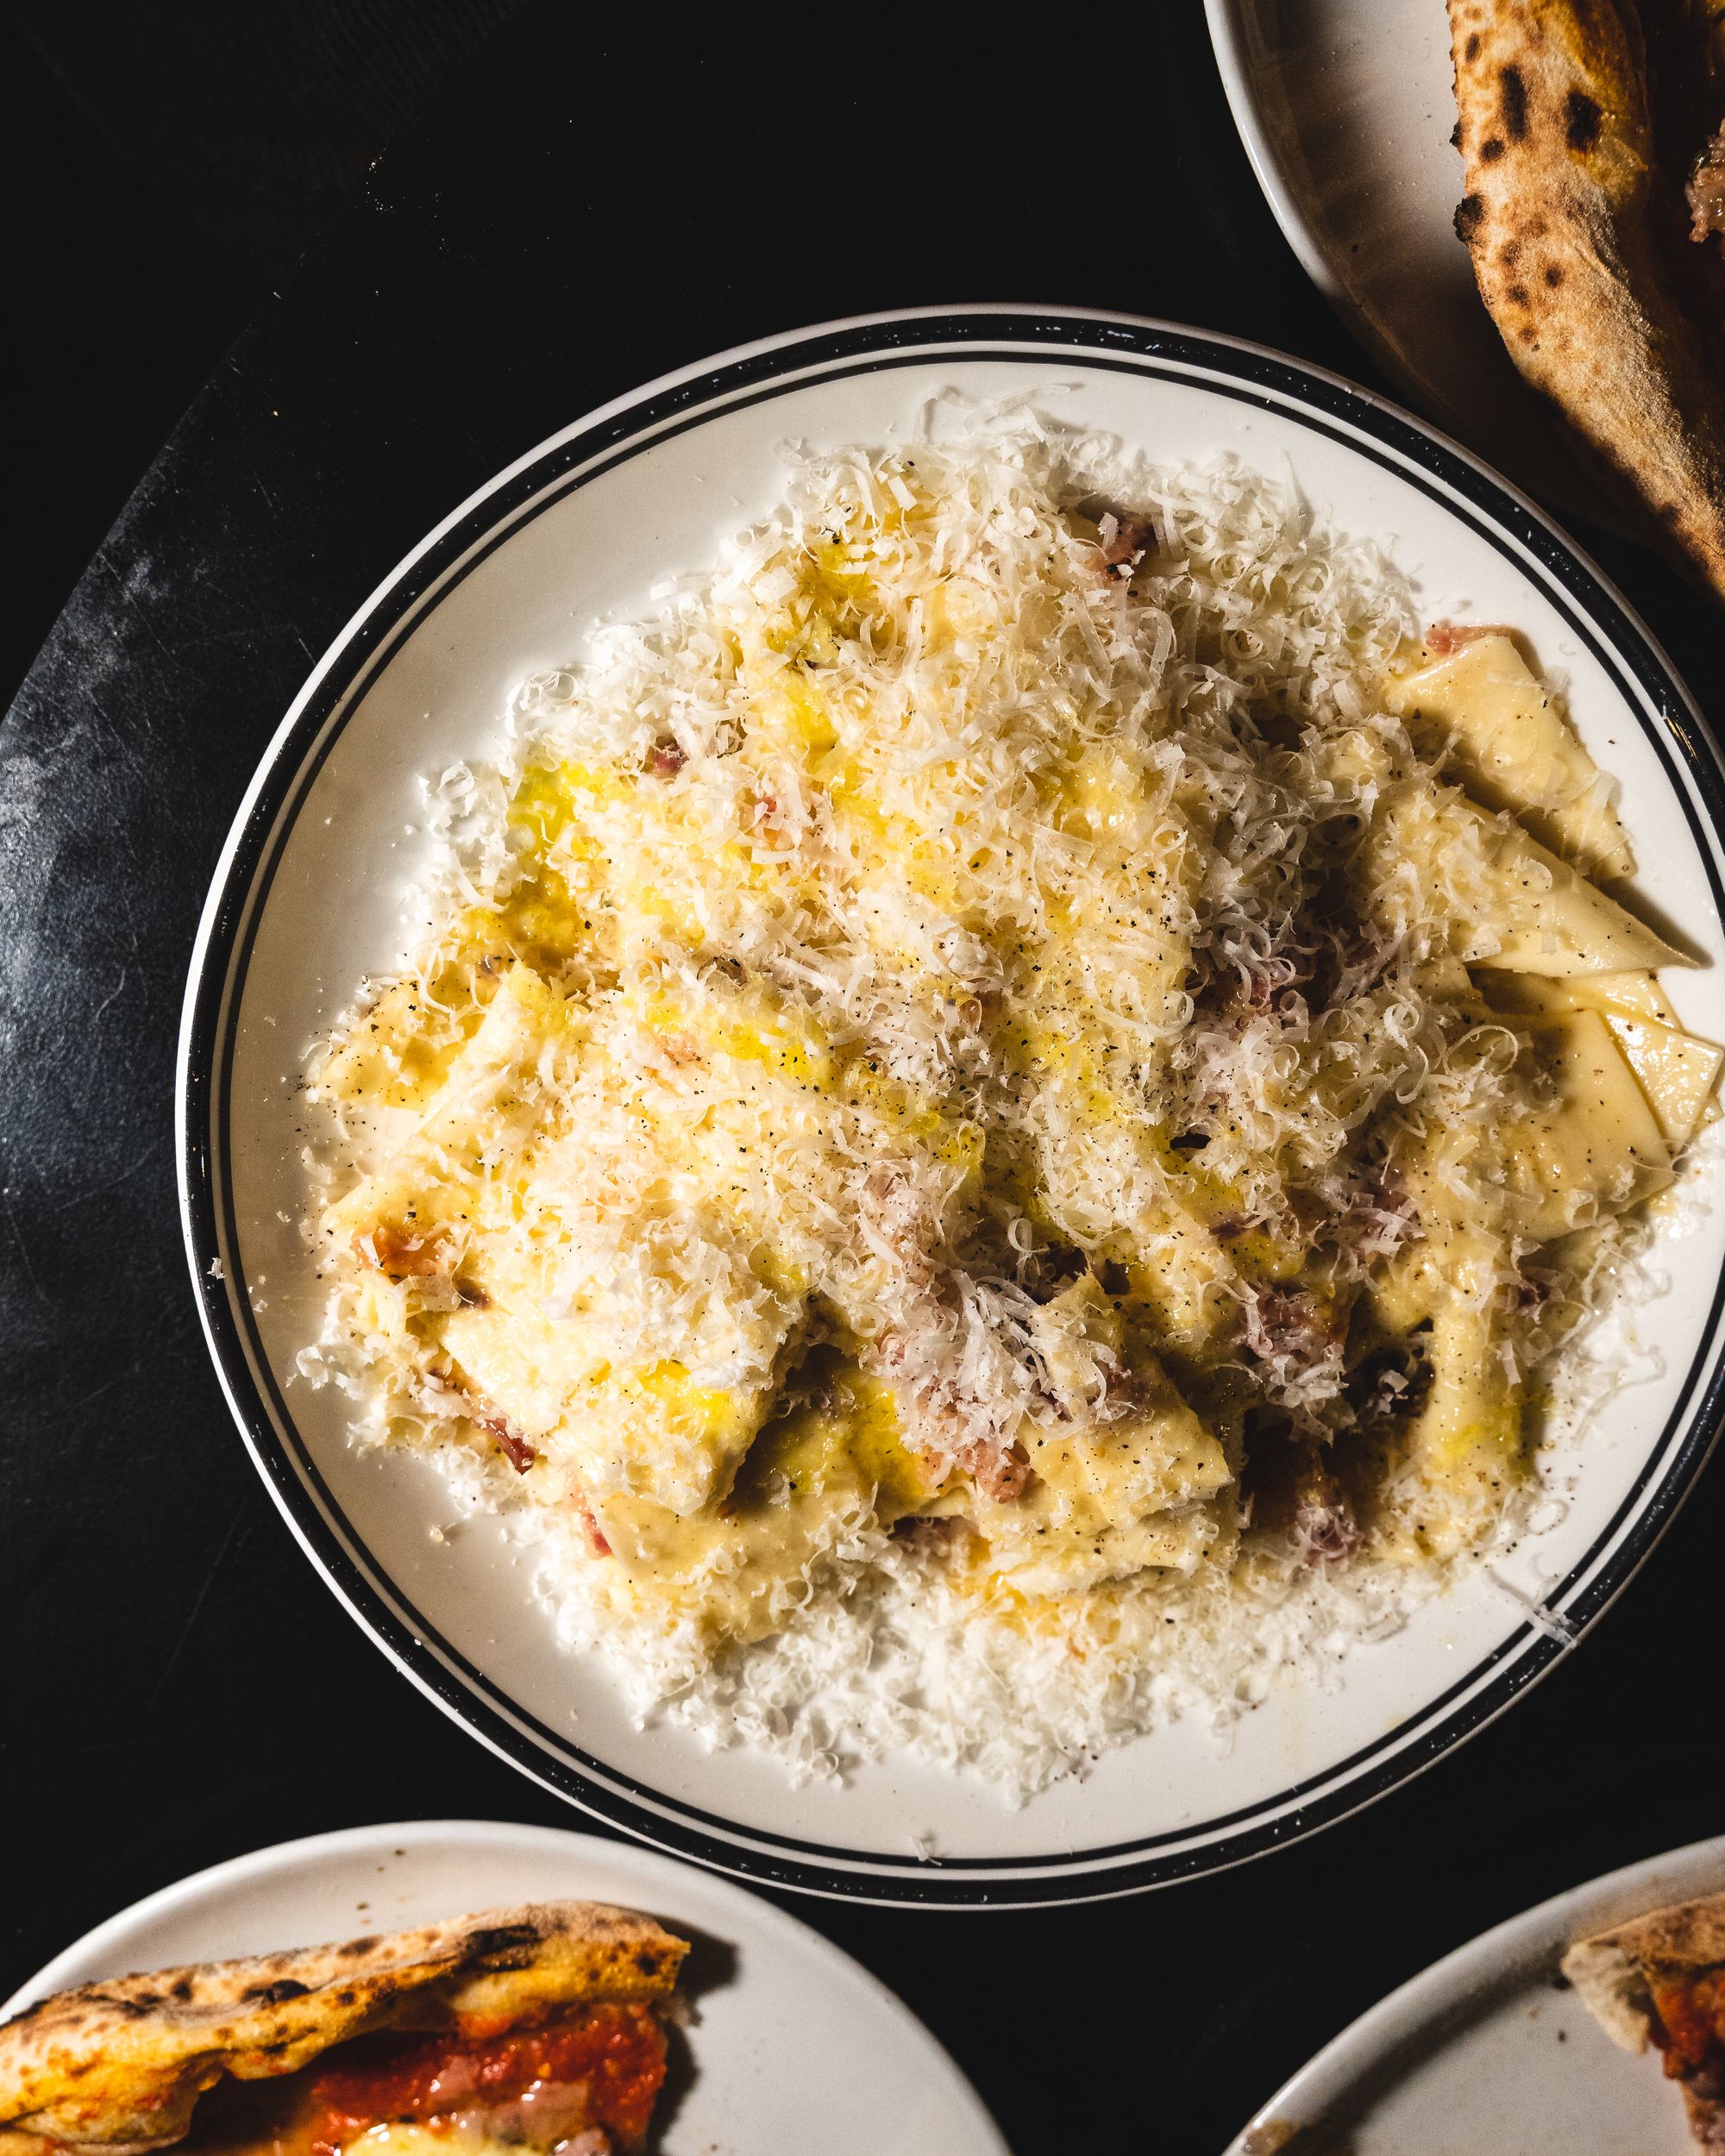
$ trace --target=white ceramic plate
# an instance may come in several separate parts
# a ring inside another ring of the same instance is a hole
[[[1484,1934],[1418,1976],[1358,2019],[1287,2084],[1229,2147],[1233,2156],[1681,2156],[1691,2148],[1679,2090],[1663,2078],[1656,2055],[1636,2058],[1616,2048],[1559,1974],[1562,1954],[1571,1942],[1668,1904],[1725,1890],[1725,1836],[1634,1865],[1559,1896]]]
[[[1256,1854],[1349,1811],[1420,1769],[1521,1690],[1607,1602],[1654,1540],[1709,1444],[1717,1419],[1725,1207],[1691,1238],[1653,1319],[1666,1359],[1660,1376],[1617,1400],[1589,1432],[1581,1492],[1559,1523],[1430,1607],[1392,1641],[1352,1656],[1337,1683],[1286,1685],[1240,1724],[1226,1750],[1189,1723],[1124,1748],[1014,1814],[982,1783],[885,1760],[839,1783],[793,1788],[776,1763],[739,1748],[710,1754],[674,1727],[634,1727],[603,1670],[563,1655],[530,1598],[527,1562],[488,1521],[433,1539],[452,1513],[435,1471],[411,1457],[350,1450],[341,1396],[292,1381],[297,1351],[317,1332],[320,1299],[296,1225],[306,1200],[294,1101],[304,1044],[398,949],[400,894],[418,859],[417,774],[486,750],[517,680],[569,659],[594,613],[640,603],[656,579],[710,561],[718,536],[776,498],[785,439],[879,442],[909,425],[936,392],[1030,396],[1173,461],[1226,451],[1297,482],[1321,514],[1392,546],[1431,615],[1515,622],[1568,681],[1578,725],[1624,786],[1646,900],[1714,962],[1673,989],[1696,1031],[1725,1038],[1720,777],[1690,705],[1622,604],[1546,523],[1475,463],[1394,409],[1270,353],[1169,326],[1109,317],[972,310],[832,325],[722,356],[575,423],[456,511],[364,606],[310,680],[262,763],[222,859],[193,960],[179,1077],[187,1245],[214,1356],[245,1438],[305,1549],[373,1637],[430,1693],[498,1752],[583,1807],[696,1859],[813,1890],[950,1904],[1085,1898],[1156,1884]]]
[[[1519,376],[1478,294],[1467,251],[1454,232],[1453,214],[1465,192],[1462,159],[1450,139],[1457,121],[1446,0],[1206,0],[1211,33],[1230,106],[1266,198],[1306,272],[1419,409],[1546,501],[1618,529],[1622,520],[1586,473],[1551,409]]]
[[[889,1990],[813,1930],[730,1883],[628,1844],[526,1825],[460,1821],[373,1825],[277,1846],[200,1872],[132,1906],[68,1948],[0,2009],[0,2019],[53,1992],[118,1974],[326,1942],[541,1899],[603,1899],[651,1915],[693,1942],[683,1988],[695,2016],[674,2043],[654,2147],[666,2156],[1007,2156],[1006,2146],[977,2096],[929,2032]]]

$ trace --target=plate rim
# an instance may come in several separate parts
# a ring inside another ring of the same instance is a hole
[[[654,1912],[672,1924],[689,1921],[661,1902],[657,1882],[662,1880],[668,1901],[675,1902],[678,1880],[694,1871],[704,1886],[748,1913],[748,1921],[816,1958],[869,1993],[938,2070],[973,2114],[976,2151],[1012,2156],[988,2102],[930,2026],[874,1971],[809,1922],[723,1873],[689,1866],[677,1858],[636,1841],[536,1822],[458,1818],[366,1823],[294,1838],[248,1850],[166,1883],[101,1920],[54,1955],[0,2003],[0,2022],[73,1981],[99,1981],[77,1976],[77,1965],[160,1915],[197,1905],[204,1896],[273,1872],[307,1871],[328,1858],[417,1847],[513,1845],[550,1849],[570,1844],[641,1872],[643,1898],[658,1905]]]
[[[1287,182],[1269,135],[1246,48],[1242,0],[1204,0],[1207,23],[1228,107],[1258,184],[1288,245],[1323,298],[1369,340],[1374,357],[1401,379],[1402,372],[1384,342],[1352,299],[1329,254]]]
[[[1347,333],[1363,347],[1366,355],[1414,401],[1443,401],[1383,329],[1342,273],[1335,254],[1303,205],[1276,146],[1248,48],[1247,0],[1203,0],[1207,25],[1229,111],[1260,191],[1283,237],[1308,278]]]
[[[543,1727],[436,1634],[340,1517],[310,1459],[288,1457],[292,1415],[271,1413],[236,1320],[239,1287],[223,1277],[220,1202],[229,1195],[214,1137],[211,1094],[240,939],[268,893],[260,868],[282,814],[327,754],[336,716],[464,568],[550,501],[555,466],[572,486],[595,475],[599,444],[640,446],[731,408],[749,383],[787,385],[853,357],[862,367],[1038,357],[1145,373],[1157,356],[1226,379],[1233,392],[1320,434],[1350,428],[1343,441],[1424,489],[1530,574],[1615,678],[1666,769],[1667,782],[1693,832],[1725,919],[1716,849],[1725,830],[1725,768],[1681,680],[1646,625],[1576,543],[1518,490],[1430,424],[1334,374],[1258,344],[1150,317],[1005,303],[891,311],[812,325],[713,354],[609,401],[537,443],[460,503],[381,581],[320,657],[265,749],[217,859],[190,964],[175,1074],[176,1147],[183,1237],[207,1346],[241,1437],[296,1539],[356,1621],[436,1706],[540,1785],[625,1833],[708,1866],[803,1892],[924,1907],[1013,1907],[1114,1897],[1245,1861],[1346,1815],[1422,1770],[1518,1697],[1621,1590],[1668,1526],[1716,1439],[1725,1395],[1720,1347],[1722,1282],[1679,1401],[1632,1492],[1564,1585],[1584,1614],[1517,1625],[1468,1674],[1408,1718],[1415,1723],[1369,1774],[1355,1755],[1249,1808],[1264,1824],[1225,1834],[1240,1814],[1110,1847],[1020,1858],[923,1858],[807,1843],[724,1819],[642,1785]],[[1148,1846],[1185,1841],[1187,1847],[1145,1857]]]
[[[1474,435],[1512,471],[1519,471],[1553,509],[1603,533],[1651,544],[1653,524],[1588,466],[1559,413],[1524,379],[1467,275],[1480,348],[1458,369],[1422,360],[1401,304],[1356,272],[1361,253],[1327,216],[1325,195],[1312,170],[1274,37],[1288,0],[1203,0],[1208,31],[1229,113],[1257,184],[1284,242],[1340,327],[1407,401],[1441,429]],[[1458,163],[1442,221],[1446,244],[1455,244],[1451,216],[1466,185]],[[1404,142],[1395,176],[1405,179],[1414,168]],[[1367,0],[1349,0],[1354,16],[1372,12]],[[1437,239],[1437,227],[1421,218],[1426,245]]]
[[[1554,1927],[1605,1928],[1679,1900],[1692,1898],[1697,1889],[1680,1875],[1714,1868],[1725,1884],[1725,1833],[1640,1859],[1565,1889],[1489,1927],[1419,1971],[1363,2011],[1320,2048],[1258,2109],[1224,2152],[1224,2156],[1251,2156],[1251,2137],[1281,2125],[1293,2125],[1298,2140],[1311,2131],[1328,2132],[1333,2122],[1324,2114],[1371,2071],[1376,2059],[1471,1996],[1477,1996],[1513,1970],[1513,1960]]]

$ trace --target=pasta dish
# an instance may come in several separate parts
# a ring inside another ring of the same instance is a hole
[[[361,1403],[370,1436],[436,1451],[553,1547],[566,1626],[665,1695],[756,1658],[791,1719],[817,1688],[795,1640],[877,1635],[974,1624],[1037,1647],[975,1724],[984,1747],[1013,1714],[1012,1691],[1077,1659],[1153,1658],[1172,1595],[1251,1577],[1433,1572],[1480,1544],[1531,1474],[1543,1365],[1596,1302],[1629,1217],[1665,1186],[1706,1112],[1721,1055],[1680,1028],[1657,976],[1684,960],[1624,895],[1635,864],[1606,778],[1513,630],[1416,625],[1394,573],[1239,467],[1160,472],[1023,422],[957,444],[804,457],[782,505],[645,619],[600,626],[582,664],[524,691],[505,763],[445,780],[443,865],[399,972],[369,983],[312,1061],[312,1092],[333,1132],[329,1201],[314,1227],[331,1305],[320,1357]]]

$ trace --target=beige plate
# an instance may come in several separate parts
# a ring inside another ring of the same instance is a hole
[[[1581,736],[1622,782],[1643,902],[1710,962],[1669,985],[1682,1021],[1706,1038],[1725,1039],[1725,778],[1679,686],[1619,602],[1563,538],[1441,439],[1336,379],[1179,325],[1041,310],[956,309],[819,326],[719,356],[574,422],[455,511],[367,602],[310,680],[260,768],[220,863],[191,971],[180,1073],[182,1162],[188,1251],[213,1352],[248,1444],[308,1552],[382,1646],[448,1711],[526,1771],[619,1827],[699,1859],[808,1890],[959,1907],[1091,1897],[1168,1883],[1274,1849],[1404,1780],[1512,1700],[1579,1634],[1652,1546],[1725,1413],[1725,1206],[1701,1213],[1660,1266],[1664,1290],[1636,1318],[1658,1350],[1552,1469],[1563,1490],[1503,1562],[1473,1569],[1391,1637],[1278,1684],[1220,1748],[1194,1716],[1114,1752],[1015,1812],[987,1783],[893,1757],[806,1787],[743,1745],[712,1753],[672,1722],[637,1722],[603,1665],[561,1651],[524,1551],[489,1516],[461,1520],[430,1462],[351,1445],[343,1395],[300,1382],[297,1357],[319,1326],[323,1290],[296,1224],[311,1201],[296,1087],[304,1051],[362,977],[390,964],[426,840],[417,774],[496,749],[512,683],[568,661],[595,617],[638,607],[656,580],[712,561],[719,534],[766,509],[782,488],[781,443],[905,440],[934,398],[1021,398],[1172,462],[1227,454],[1294,481],[1320,517],[1391,548],[1430,617],[1516,623],[1546,667],[1563,672]]]
[[[1358,2019],[1286,2084],[1227,2150],[1232,2156],[1680,2156],[1691,2147],[1679,2091],[1663,2079],[1657,2057],[1637,2058],[1616,2048],[1559,1976],[1559,1965],[1569,1944],[1660,1907],[1725,1889],[1725,1836],[1632,1865],[1563,1894],[1487,1932],[1418,1976]]]
[[[1450,140],[1456,119],[1446,0],[1206,0],[1209,26],[1231,107],[1258,178],[1287,239],[1316,285],[1420,409],[1546,503],[1620,531],[1623,522],[1579,463],[1559,422],[1516,372],[1478,295],[1467,252],[1453,233],[1453,211],[1464,191],[1462,160]]]
[[[929,2032],[894,1995],[828,1940],[765,1901],[724,1880],[626,1843],[512,1822],[431,1821],[370,1825],[266,1848],[172,1884],[116,1915],[69,1947],[0,2009],[0,2018],[58,1990],[135,1971],[418,1926],[471,1910],[559,1897],[594,1898],[648,1912],[693,1942],[681,1990],[690,2008],[689,2026],[674,2036],[671,2067],[651,2143],[658,2156],[1009,2156],[982,2102]]]

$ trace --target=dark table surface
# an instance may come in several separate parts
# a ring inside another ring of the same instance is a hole
[[[782,28],[689,46],[666,16],[599,38],[557,6],[529,10],[269,301],[191,409],[91,564],[0,732],[1,1089],[0,1263],[6,1357],[0,1420],[1,1817],[0,1992],[116,1908],[190,1871],[271,1841],[366,1821],[461,1815],[585,1823],[486,1753],[390,1670],[302,1559],[242,1451],[207,1365],[178,1237],[171,1133],[172,1048],[193,924],[219,844],[256,757],[310,663],[360,599],[448,506],[555,427],[644,378],[762,333],[867,310],[974,298],[1032,300],[1153,313],[1258,338],[1371,383],[1371,366],[1308,287],[1261,201],[1233,128],[1194,3],[1056,19],[892,34],[859,16],[848,54]],[[1725,1758],[1705,1662],[1716,1637],[1725,1477],[1716,1463],[1621,1603],[1528,1697],[1412,1785],[1330,1832],[1238,1871],[1123,1902],[1032,1914],[931,1916],[791,1900],[907,1999],[970,2073],[1014,2145],[1216,2150],[1287,2073],[1379,1995],[1481,1928],[1575,1881],[1725,1828]],[[1719,715],[1717,620],[1651,558],[1586,535]]]

